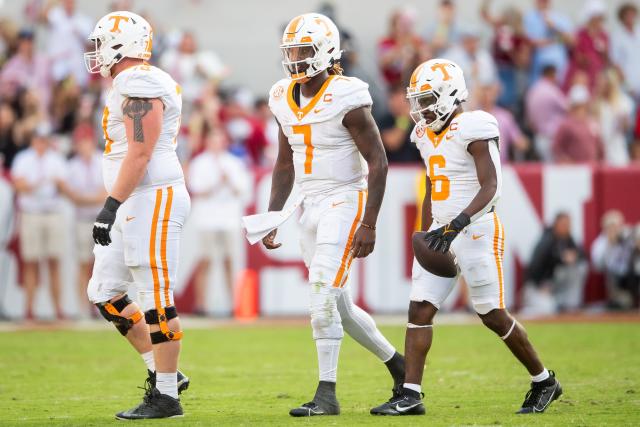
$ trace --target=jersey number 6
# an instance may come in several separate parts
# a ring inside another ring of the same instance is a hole
[[[292,126],[292,130],[294,134],[299,134],[303,136],[303,141],[306,148],[305,152],[304,173],[307,174],[311,174],[312,172],[313,146],[311,142],[311,126],[307,124],[308,125],[296,125]]]
[[[436,167],[441,168],[445,167],[446,163],[444,156],[440,155],[434,155],[429,158],[429,176],[431,183],[431,200],[436,201],[442,201],[448,199],[450,194],[450,180],[444,175],[436,175]],[[440,182],[439,190],[437,183]]]

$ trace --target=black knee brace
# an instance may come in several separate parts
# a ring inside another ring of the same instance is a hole
[[[126,294],[124,297],[112,303],[108,302],[95,304],[104,318],[108,321],[112,323],[123,336],[127,336],[128,330],[132,328],[134,324],[141,320],[143,316],[142,312],[138,311],[129,317],[124,317],[120,314],[132,301]]]
[[[175,306],[169,306],[167,307],[161,307],[158,309],[153,309],[145,312],[145,319],[148,325],[157,324],[160,326],[160,331],[150,333],[150,336],[152,344],[158,344],[164,342],[175,340],[181,340],[183,333],[182,331],[171,331],[168,326],[167,322],[172,319],[178,317],[177,311]]]

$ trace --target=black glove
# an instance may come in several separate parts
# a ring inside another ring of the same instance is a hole
[[[120,207],[121,203],[110,196],[106,200],[104,206],[98,215],[94,223],[93,232],[93,238],[95,243],[100,245],[107,246],[111,243],[110,232],[115,221],[117,209]]]
[[[428,232],[425,236],[428,248],[436,251],[440,250],[442,253],[446,253],[449,249],[453,240],[466,226],[470,224],[470,217],[464,213],[460,213],[457,217],[448,224],[435,230]]]

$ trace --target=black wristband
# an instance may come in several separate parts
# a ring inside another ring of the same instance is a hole
[[[115,213],[122,203],[110,196],[108,196],[106,200],[104,205],[104,209]]]
[[[451,221],[451,226],[458,231],[460,231],[470,224],[470,217],[462,211],[455,219]]]

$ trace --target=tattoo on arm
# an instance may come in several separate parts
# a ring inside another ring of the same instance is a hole
[[[134,140],[140,143],[144,143],[144,135],[142,123],[142,119],[153,107],[153,105],[149,99],[141,98],[127,98],[124,103],[123,109],[123,113],[133,120],[134,132]]]

